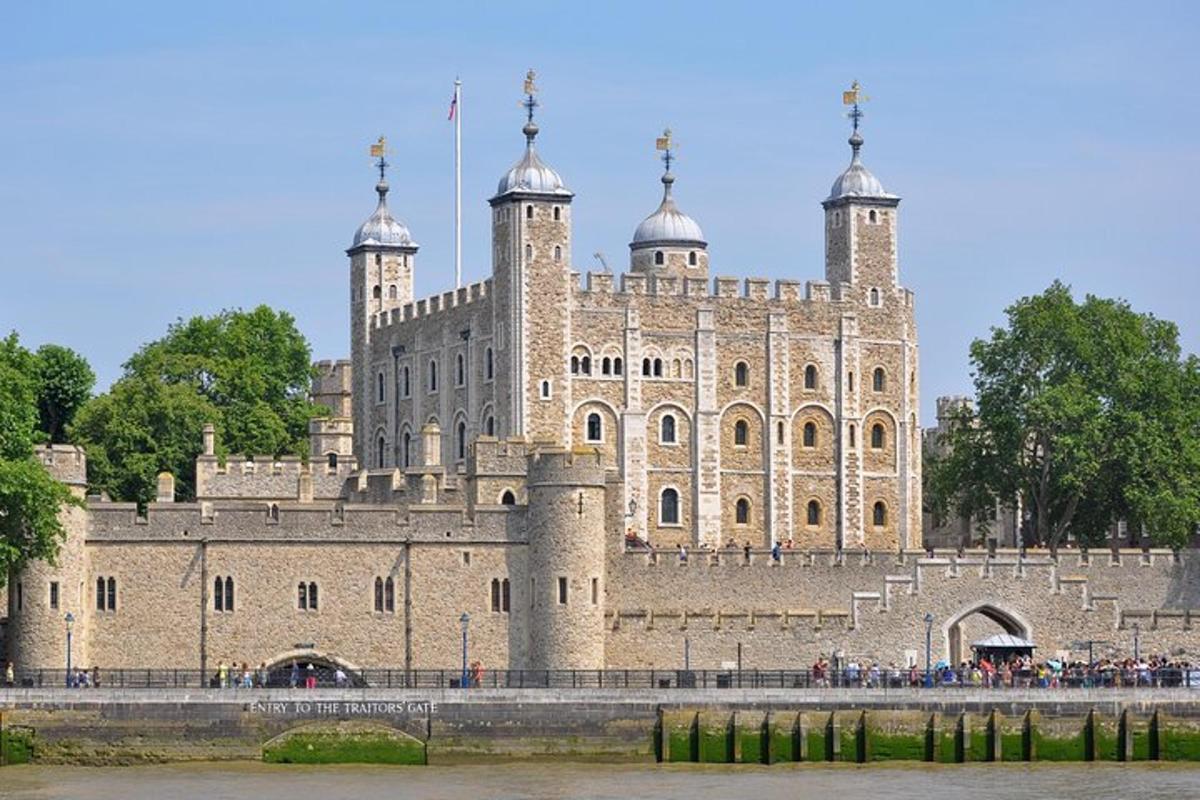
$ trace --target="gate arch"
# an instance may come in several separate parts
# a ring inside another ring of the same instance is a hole
[[[1001,627],[1006,633],[1025,639],[1032,640],[1032,631],[1029,622],[1017,612],[1004,608],[999,604],[989,601],[983,601],[961,609],[952,615],[942,627],[945,644],[945,654],[950,664],[957,666],[969,651],[969,642],[965,654],[962,639],[962,623],[976,614],[983,616]]]

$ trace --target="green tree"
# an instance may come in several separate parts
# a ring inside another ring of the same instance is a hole
[[[1007,309],[1008,324],[970,346],[977,408],[961,412],[948,437],[948,454],[930,460],[926,484],[933,496],[929,506],[986,519],[998,504],[1020,498],[1029,515],[1033,540],[1054,548],[1069,532],[1084,543],[1102,540],[1113,521],[1124,519],[1137,530],[1143,526],[1158,544],[1177,546],[1187,541],[1200,517],[1200,364],[1194,356],[1182,358],[1175,324],[1132,311],[1125,302],[1089,296],[1077,304],[1067,287],[1057,282],[1041,295],[1021,299]]]
[[[307,400],[313,375],[310,348],[290,315],[260,305],[251,311],[227,310],[211,317],[197,317],[171,325],[165,337],[145,345],[126,362],[123,375],[108,392],[86,403],[69,432],[88,449],[90,484],[121,499],[145,502],[154,497],[156,472],[169,469],[177,478],[177,490],[185,500],[194,497],[194,460],[201,450],[201,427],[211,421],[219,432],[223,452],[308,456],[308,419],[328,412]]]
[[[36,400],[35,357],[20,345],[16,334],[0,340],[0,586],[4,583],[8,572],[30,559],[54,559],[65,532],[57,515],[64,504],[78,502],[65,485],[54,479],[34,457],[38,416]]]
[[[95,375],[86,360],[71,349],[58,345],[48,344],[39,348],[34,356],[35,366],[35,378],[40,430],[51,443],[66,442],[66,430],[78,410],[90,396],[95,382]]]

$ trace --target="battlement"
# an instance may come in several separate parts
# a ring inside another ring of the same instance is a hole
[[[551,484],[606,485],[604,450],[598,447],[576,447],[570,450],[535,441],[534,447],[528,458],[528,485]]]
[[[435,317],[441,313],[486,300],[490,297],[492,280],[490,278],[485,280],[416,301],[372,316],[372,327],[377,330],[419,319]]]
[[[315,362],[313,366],[317,374],[313,379],[312,386],[312,393],[314,397],[327,394],[334,394],[349,393],[352,388],[351,361],[346,359],[337,360],[323,360]]]
[[[787,304],[810,303],[829,303],[841,300],[844,295],[841,291],[834,292],[829,283],[819,280],[801,281],[780,279],[719,277],[709,280],[699,278],[664,275],[659,276],[633,272],[617,275],[605,272],[587,272],[582,287],[576,282],[576,289],[585,296],[651,296],[744,299]],[[911,305],[911,292],[903,290],[908,298],[907,304]]]
[[[35,447],[35,457],[43,464],[53,477],[62,482],[70,485],[85,486],[87,481],[86,470],[86,457],[83,449],[75,445],[63,444],[39,445]]]
[[[974,401],[971,397],[963,395],[948,395],[936,397],[936,419],[940,422],[944,420],[949,420],[956,413],[963,409],[973,409],[974,405]]]
[[[524,438],[513,438],[502,440],[487,436],[479,436],[473,444],[468,457],[467,472],[471,476],[504,475],[523,475],[526,471],[529,452],[529,443]]]
[[[199,500],[230,499],[251,499],[274,500],[308,497],[307,482],[311,479],[311,497],[315,499],[332,499],[342,497],[345,483],[357,470],[357,460],[352,456],[339,456],[332,465],[327,460],[311,464],[303,462],[298,456],[282,456],[278,458],[268,455],[248,457],[240,454],[232,454],[223,464],[215,455],[200,455],[196,462],[196,495]]]

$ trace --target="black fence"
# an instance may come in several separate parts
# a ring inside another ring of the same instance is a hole
[[[85,671],[45,670],[18,670],[13,682],[0,685],[25,688],[220,689],[231,691],[254,688],[284,689],[349,688],[442,689],[483,688],[526,689],[669,689],[686,688],[719,689],[898,689],[919,688],[1004,690],[1008,689],[1187,688],[1200,690],[1200,667],[1128,668],[1066,668],[1060,671],[1030,669],[987,673],[968,669],[920,670],[865,669],[828,671],[800,670],[619,670],[435,670],[373,669],[353,671],[299,661],[294,669],[288,664],[264,670],[216,669],[203,673],[193,669],[93,669]]]

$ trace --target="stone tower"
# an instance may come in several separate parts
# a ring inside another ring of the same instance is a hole
[[[67,613],[72,615],[71,657],[73,667],[90,667],[87,635],[92,615],[110,613],[120,600],[120,586],[114,582],[110,598],[108,576],[90,577],[85,545],[87,511],[81,508],[66,505],[58,515],[66,532],[55,564],[42,561],[31,562],[12,576],[9,585],[9,657],[19,669],[65,669],[67,656]],[[37,448],[37,456],[52,476],[68,485],[73,495],[82,499],[86,490],[86,461],[82,448],[60,444]],[[104,581],[103,597],[97,596],[97,581]]]
[[[864,140],[856,128],[849,139],[852,150],[851,164],[833,183],[830,194],[822,203],[825,210],[826,280],[837,290],[840,284],[850,284],[848,291],[859,293],[866,301],[875,298],[875,306],[880,296],[895,289],[898,284],[896,247],[897,209],[900,198],[885,191],[881,183],[861,162],[860,153]]]
[[[528,505],[530,608],[528,663],[530,669],[601,669],[604,664],[605,520],[605,471],[601,454],[597,449],[578,448],[573,451],[543,448],[530,456],[528,467]]]
[[[367,406],[382,394],[392,394],[386,388],[395,384],[394,365],[370,364],[370,342],[374,318],[380,313],[399,308],[413,301],[413,273],[418,246],[404,223],[392,217],[387,204],[388,184],[385,177],[388,164],[383,154],[384,142],[382,137],[378,146],[380,179],[376,187],[379,201],[374,212],[359,228],[347,253],[351,260],[350,281],[351,316],[351,374],[353,381],[353,418],[361,421],[368,419]],[[354,452],[363,466],[371,468],[388,465],[378,463],[380,454],[367,445],[368,432],[361,424],[353,430]],[[393,448],[387,447],[384,455],[388,456]]]
[[[672,196],[672,189],[675,179],[670,170],[673,154],[671,148],[671,134],[668,129],[659,140],[659,147],[664,150],[663,158],[666,168],[662,177],[663,197],[658,209],[639,224],[630,244],[631,258],[631,271],[682,278],[708,279],[708,266],[707,241],[698,223],[678,208]]]
[[[322,361],[316,364],[317,375],[313,380],[311,395],[313,403],[330,408],[329,417],[311,419],[309,423],[310,447],[310,457],[315,461],[328,460],[335,464],[337,460],[329,457],[347,457],[353,455],[353,416],[352,401],[353,395],[351,361],[346,360]]]
[[[498,436],[523,436],[569,442],[570,392],[567,355],[570,341],[571,239],[571,203],[573,196],[557,172],[542,161],[533,145],[539,129],[532,117],[537,104],[531,71],[526,83],[527,121],[523,129],[527,141],[524,155],[499,182],[496,195],[490,199],[493,223],[493,263],[497,352],[496,399],[498,407],[509,410],[499,421]]]

